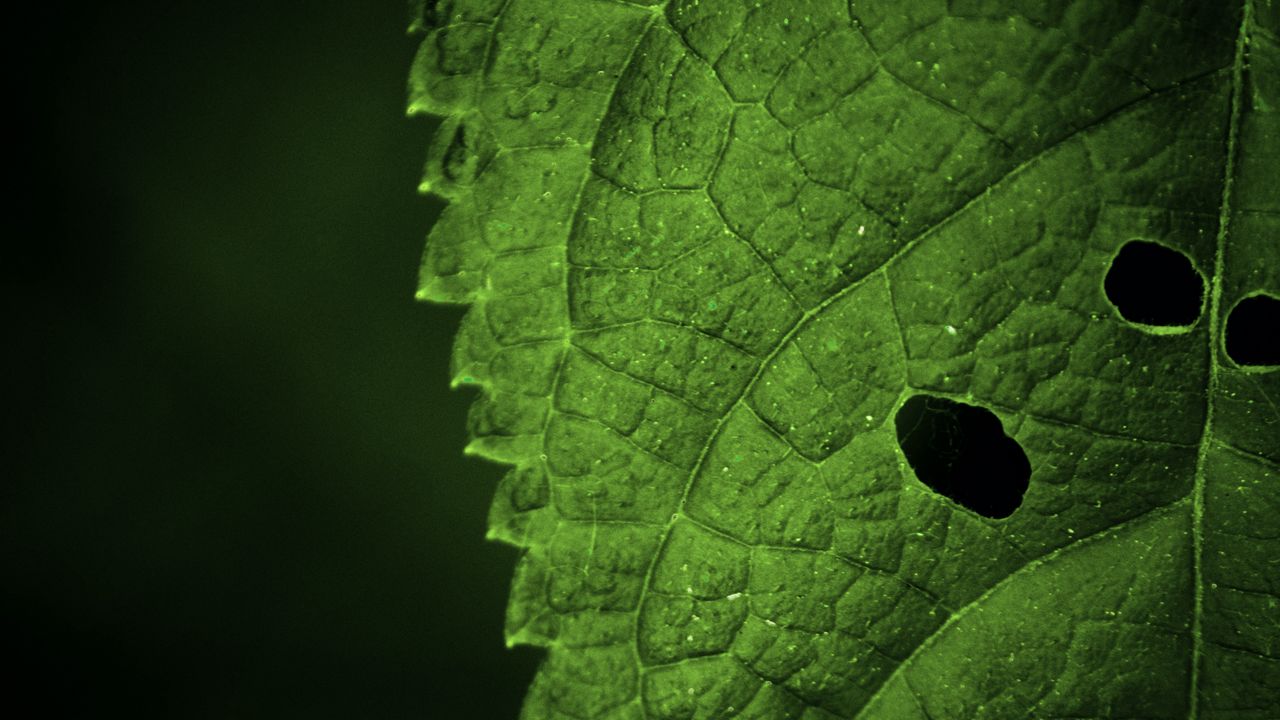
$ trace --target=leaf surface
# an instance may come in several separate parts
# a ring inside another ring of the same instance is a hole
[[[446,116],[430,148],[423,188],[450,201],[427,241],[419,297],[471,305],[454,348],[454,381],[483,388],[470,416],[472,453],[511,465],[490,511],[490,536],[521,547],[506,622],[507,641],[548,648],[522,713],[531,719],[842,718],[1274,718],[1280,705],[1280,379],[1275,366],[1239,367],[1223,352],[1224,319],[1238,300],[1260,292],[1280,295],[1280,8],[1270,2],[1042,2],[1007,0],[441,0],[419,4],[413,28],[425,36],[410,79],[410,111]],[[892,418],[906,399],[921,392],[991,409],[1029,457],[1033,474],[1021,506],[1005,520],[986,519],[933,492],[916,478],[898,446]],[[1126,322],[1102,291],[1111,258],[1134,238],[1185,252],[1207,288],[1196,323],[1169,331]]]

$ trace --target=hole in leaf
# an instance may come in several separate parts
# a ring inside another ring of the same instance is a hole
[[[473,182],[492,158],[494,145],[491,134],[481,123],[477,116],[473,115],[462,119],[458,122],[442,159],[442,170],[444,177],[450,181],[465,185]]]
[[[1018,508],[1028,487],[1031,468],[1026,454],[1018,443],[1006,435],[999,419],[987,409],[928,395],[916,395],[906,401],[895,417],[898,442],[908,462],[920,480],[934,491],[981,515],[992,518],[1006,518]]]
[[[451,6],[452,4],[451,0],[426,0],[423,9],[423,16],[427,27],[434,28],[440,27],[445,24],[452,12]]]
[[[1123,318],[1132,322],[1155,326],[1184,326],[1193,324],[1200,314],[1204,289],[1204,280],[1186,255],[1176,250],[1154,242],[1136,240],[1126,243],[1114,258],[1104,280],[1104,292]]]
[[[1227,318],[1225,342],[1227,354],[1238,365],[1280,365],[1280,299],[1269,295],[1255,295],[1241,300],[1231,311]]]

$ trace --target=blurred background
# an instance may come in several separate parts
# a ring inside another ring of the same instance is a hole
[[[9,652],[23,660],[13,687],[37,700],[44,717],[514,718],[540,654],[504,647],[500,628],[516,551],[483,540],[486,509],[502,468],[462,456],[469,392],[448,390],[448,357],[462,309],[419,304],[412,299],[422,242],[441,205],[414,192],[432,123],[404,117],[404,85],[416,42],[407,36],[404,2],[305,2],[61,4],[11,27],[17,131],[11,137],[13,215],[4,286],[17,339],[9,345],[10,449],[1,505]]]

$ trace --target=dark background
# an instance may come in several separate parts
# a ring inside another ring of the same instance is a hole
[[[404,85],[416,42],[407,36],[403,2],[64,4],[9,27],[19,101],[11,109],[11,219],[4,282],[14,342],[8,344],[10,412],[3,507],[8,653],[23,665],[12,686],[40,703],[42,717],[409,717],[513,718],[540,654],[502,645],[502,615],[516,551],[483,540],[487,504],[502,468],[462,456],[469,393],[448,391],[448,356],[462,309],[418,304],[412,298],[423,238],[441,205],[414,192],[432,122],[404,117]]]

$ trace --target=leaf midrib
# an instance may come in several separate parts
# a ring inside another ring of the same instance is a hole
[[[1199,716],[1199,696],[1200,668],[1203,652],[1203,637],[1202,626],[1204,583],[1202,561],[1205,482],[1204,468],[1213,432],[1214,402],[1218,385],[1220,314],[1226,240],[1230,226],[1231,205],[1237,159],[1248,29],[1252,14],[1252,0],[1244,0],[1232,66],[1230,104],[1228,122],[1227,151],[1209,302],[1209,362],[1205,418],[1199,445],[1193,482],[1192,503],[1193,578],[1192,649],[1188,695],[1188,720],[1196,720]]]

